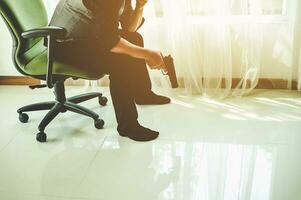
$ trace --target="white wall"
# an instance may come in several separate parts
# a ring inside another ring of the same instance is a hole
[[[12,60],[12,39],[8,30],[5,23],[4,22],[0,16],[0,76],[19,76],[20,74],[15,68],[13,63]],[[44,0],[44,1],[47,6],[48,16],[51,16],[55,8],[57,0]]]
[[[9,32],[3,20],[0,17],[0,76],[10,76],[19,75],[19,74],[15,68],[12,61],[12,40]]]

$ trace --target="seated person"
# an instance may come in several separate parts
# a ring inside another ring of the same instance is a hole
[[[146,64],[152,69],[161,69],[164,64],[161,52],[144,48],[143,39],[141,35],[136,32],[144,22],[143,14],[143,10],[148,0],[136,0],[136,6],[133,10],[131,0],[60,0],[58,5],[51,20],[50,25],[62,27],[67,30],[67,37],[63,40],[57,41],[55,47],[55,58],[60,61],[78,66],[88,67],[92,67],[101,74],[110,74],[110,90],[118,125],[117,129],[120,135],[138,141],[148,141],[156,139],[160,133],[141,126],[138,122],[138,115],[135,103],[141,105],[157,105],[170,103],[170,99],[166,97],[157,95],[152,90],[151,82],[146,65]],[[121,24],[122,29],[119,29],[119,24]]]

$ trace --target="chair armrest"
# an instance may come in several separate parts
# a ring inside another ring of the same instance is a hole
[[[65,37],[67,32],[66,29],[60,27],[52,26],[47,26],[49,27],[44,27],[28,30],[22,33],[21,36],[26,39],[31,38],[43,37],[47,37],[49,36],[56,39],[64,38]]]
[[[53,67],[54,55],[53,57],[54,45],[57,39],[63,39],[66,35],[67,32],[66,29],[59,27],[51,26],[47,26],[49,27],[43,27],[29,30],[22,33],[21,36],[26,39],[33,38],[44,37],[45,41],[47,41],[48,45],[47,44],[48,50],[48,55],[46,80],[48,88],[53,88],[55,83],[53,81]]]

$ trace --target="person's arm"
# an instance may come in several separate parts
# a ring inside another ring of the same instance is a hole
[[[161,69],[163,65],[164,62],[162,56],[161,57],[161,52],[155,51],[149,49],[143,48],[139,46],[133,44],[122,38],[121,38],[119,42],[110,50],[111,52],[116,53],[128,55],[132,57],[146,60],[146,61],[148,65],[151,69]]]

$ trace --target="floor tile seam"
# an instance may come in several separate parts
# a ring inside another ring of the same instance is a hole
[[[87,166],[81,179],[76,187],[80,187],[86,178],[90,168],[100,152],[106,140],[107,136],[105,136],[103,140],[99,146],[96,152],[92,158],[89,162],[89,164]]]
[[[1,148],[0,149],[0,158],[1,156],[1,155],[6,148],[13,142],[20,133],[18,133],[14,135],[7,143],[8,144],[6,144]]]

